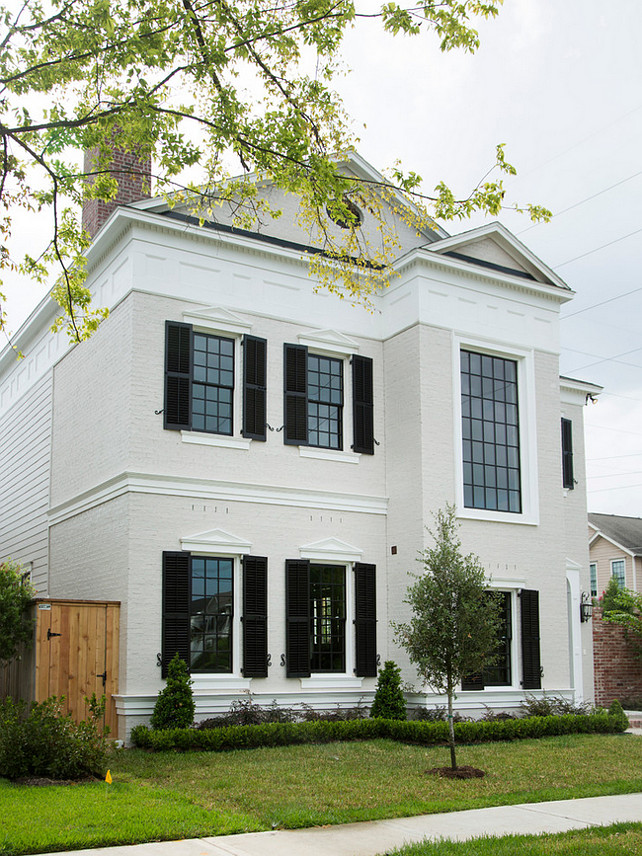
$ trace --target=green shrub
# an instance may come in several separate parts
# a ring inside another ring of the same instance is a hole
[[[564,697],[544,694],[542,697],[538,697],[527,695],[525,699],[520,706],[521,713],[526,717],[538,716],[542,717],[549,716],[559,716],[568,714],[577,715],[584,715],[589,714],[591,710],[590,705],[586,704],[577,704],[564,698]]]
[[[371,718],[351,721],[323,721],[292,723],[271,723],[251,726],[235,726],[201,730],[188,728],[164,730],[152,730],[144,726],[137,726],[132,731],[131,738],[134,745],[158,751],[195,749],[199,750],[220,751],[301,744],[385,738],[413,744],[429,745],[447,742],[448,726],[446,722],[422,722]],[[455,729],[457,742],[472,743],[522,739],[577,733],[617,733],[624,730],[621,719],[603,712],[589,715],[542,716],[498,721],[477,720],[457,723]]]
[[[21,700],[15,701],[10,698],[0,702],[0,776],[12,779],[28,776],[36,776],[66,780],[75,780],[93,776],[100,776],[105,772],[107,748],[106,744],[107,730],[101,734],[100,725],[104,712],[104,697],[99,702],[95,696],[87,700],[90,710],[90,716],[78,724],[73,721],[70,714],[63,714],[61,709],[63,698],[52,697],[42,702],[29,705]]]
[[[374,718],[382,718],[396,720],[406,720],[406,702],[401,686],[401,669],[391,660],[384,662],[384,668],[379,672],[376,690],[370,716]]]
[[[17,562],[9,558],[5,561],[0,563],[0,661],[8,661],[18,652],[20,644],[25,643],[30,646],[33,636],[34,622],[28,613],[27,608],[35,592],[32,586],[26,581],[24,568]]]
[[[192,725],[195,711],[192,689],[192,684],[186,664],[177,653],[169,664],[167,680],[165,688],[159,692],[150,721],[151,727],[156,730],[188,727]]]
[[[629,720],[625,713],[621,704],[618,700],[614,700],[611,704],[608,710],[608,714],[619,722],[622,726],[622,731],[623,731],[629,728]]]

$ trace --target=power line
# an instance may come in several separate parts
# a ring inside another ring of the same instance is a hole
[[[605,362],[615,362],[619,361],[619,358],[642,350],[642,348],[640,347],[610,357],[602,358],[590,364],[578,367],[571,371],[575,373]],[[642,369],[641,365],[629,363],[621,363],[641,369]]]
[[[580,255],[553,266],[553,270],[565,265],[583,258],[617,243],[641,232],[642,232],[642,227],[628,234],[615,239],[605,244],[595,248]]]
[[[589,306],[564,316],[559,319],[561,320],[566,320],[577,315],[612,302],[642,291],[642,287],[639,287],[630,291],[613,297]]]
[[[608,491],[621,490],[633,488],[637,488],[642,487],[642,484],[638,483],[633,485],[627,485],[615,487],[598,489],[594,490],[587,490],[587,494],[590,493],[604,492]]]
[[[596,458],[587,458],[585,462],[587,463],[592,462],[609,460],[625,458],[634,457],[642,457],[642,451],[638,453],[630,453],[622,455],[608,456]]]
[[[622,476],[637,475],[642,474],[642,471],[632,471],[628,472],[620,472],[612,474],[602,475],[593,475],[589,477],[591,481],[598,479],[611,478],[618,478]]]
[[[623,179],[610,186],[599,191],[575,203],[560,211],[553,214],[553,219],[558,217],[574,209],[587,202],[592,200],[609,191],[641,175],[642,175],[642,171],[639,171],[634,174]],[[520,235],[542,224],[542,220],[531,225],[515,234]]]
[[[633,431],[605,426],[590,424],[589,428],[593,429],[606,430],[618,433],[630,434],[638,437],[642,437],[642,428],[637,431]]]

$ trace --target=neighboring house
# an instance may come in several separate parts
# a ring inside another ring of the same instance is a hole
[[[550,692],[580,699],[592,696],[591,628],[580,622],[580,597],[589,585],[582,406],[599,387],[559,376],[559,310],[573,295],[561,279],[498,222],[452,237],[436,226],[418,235],[399,221],[398,275],[369,311],[313,288],[305,258],[306,233],[296,225],[296,199],[280,199],[285,215],[252,234],[198,219],[157,199],[91,209],[87,221],[96,237],[87,253],[88,279],[98,305],[108,305],[112,313],[89,340],[74,346],[49,331],[57,308],[44,300],[13,339],[26,358],[18,362],[8,348],[0,356],[0,552],[27,563],[40,598],[120,602],[119,688],[114,698],[121,737],[151,713],[169,659],[178,650],[191,665],[198,718],[222,711],[249,691],[257,702],[333,707],[371,701],[379,662],[392,658],[402,665],[405,679],[415,682],[415,671],[395,644],[389,622],[408,619],[405,593],[420,550],[430,543],[431,514],[448,503],[456,504],[464,550],[478,553],[504,603],[505,627],[498,666],[456,695],[458,710],[514,709],[528,693]],[[346,167],[368,181],[378,176],[362,158],[351,154]],[[427,691],[409,696],[413,704],[435,704],[440,698]],[[82,651],[83,633],[69,643]]]
[[[618,581],[619,585],[637,592],[642,590],[642,518],[596,513],[588,513],[591,593],[595,597],[601,596],[612,577]]]

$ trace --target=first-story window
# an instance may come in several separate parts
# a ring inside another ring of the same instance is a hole
[[[190,642],[190,669],[195,672],[223,673],[232,671],[233,597],[233,560],[229,558],[193,557],[191,565]]]
[[[500,607],[500,629],[498,643],[495,653],[497,658],[493,665],[484,670],[483,677],[485,686],[512,686],[512,665],[511,658],[512,636],[512,617],[511,596],[510,592],[497,592],[495,596],[499,599]]]
[[[286,656],[287,676],[303,678],[315,673],[345,673],[348,666],[348,649],[354,652],[354,671],[357,676],[377,677],[376,626],[376,569],[374,565],[358,562],[352,566],[314,563],[306,559],[286,560]],[[354,573],[350,604],[348,598],[347,574]]]
[[[310,672],[344,672],[346,660],[346,636],[345,629],[346,607],[345,566],[321,565],[312,564],[310,568],[310,654]]]
[[[461,392],[464,507],[469,508],[522,513],[521,489],[517,365],[515,360],[461,350]]]
[[[625,559],[611,560],[611,573],[620,588],[624,588],[626,584],[625,577]]]
[[[498,656],[496,662],[479,674],[467,676],[462,682],[462,690],[483,690],[487,687],[514,686],[518,683],[524,689],[541,689],[539,594],[536,590],[521,589],[516,594],[516,602],[519,607],[513,618],[513,605],[515,594],[507,591],[494,593],[500,600],[501,627],[496,652]],[[513,623],[518,627],[521,646],[521,663],[514,662]]]
[[[194,555],[188,552],[163,552],[162,628],[162,676],[166,677],[168,664],[177,653],[186,663],[191,672],[201,674],[241,674],[245,677],[267,677],[267,558],[247,555],[237,557]]]
[[[597,563],[590,563],[590,589],[592,597],[597,597],[598,592],[597,567]]]

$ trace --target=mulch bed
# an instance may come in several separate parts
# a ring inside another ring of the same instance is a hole
[[[481,778],[485,776],[485,771],[469,766],[459,766],[454,770],[450,767],[437,767],[426,770],[429,775],[437,775],[444,778],[457,779],[464,779]]]

